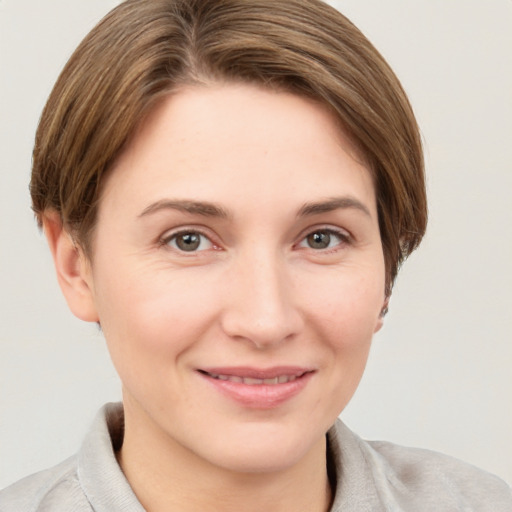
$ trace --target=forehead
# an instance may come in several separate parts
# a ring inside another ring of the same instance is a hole
[[[264,201],[292,199],[308,202],[311,194],[326,197],[341,193],[363,195],[365,200],[374,203],[374,193],[369,172],[359,153],[328,110],[314,101],[287,92],[273,91],[246,84],[223,84],[223,85],[187,87],[174,92],[155,106],[139,127],[118,159],[105,183],[103,200],[114,193],[150,198],[183,196],[187,198],[234,202],[238,198],[248,204],[257,192]]]

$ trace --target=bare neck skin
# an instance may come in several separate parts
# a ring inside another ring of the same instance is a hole
[[[131,422],[129,407],[125,407],[125,434],[122,448],[118,454],[118,461],[136,496],[148,512],[161,512],[171,510],[186,512],[214,509],[219,512],[238,512],[242,510],[249,512],[288,512],[292,510],[299,512],[327,512],[331,504],[332,496],[327,473],[325,436],[296,464],[291,467],[272,472],[250,473],[239,473],[217,467],[202,459],[167,436],[156,428],[148,430],[148,422],[138,419]]]

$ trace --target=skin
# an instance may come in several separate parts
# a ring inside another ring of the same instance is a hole
[[[216,510],[327,511],[331,498],[326,469],[325,434],[355,392],[366,363],[373,334],[381,327],[385,273],[373,182],[369,172],[330,114],[318,104],[288,93],[269,91],[250,85],[222,84],[184,88],[163,100],[142,123],[104,182],[90,262],[63,228],[57,215],[47,212],[45,227],[63,292],[73,313],[86,321],[100,322],[115,366],[122,381],[126,421],[125,440],[118,459],[132,487],[147,510],[196,510],[215,506]],[[260,369],[290,366],[308,369],[307,381],[297,394],[271,406],[242,403],[219,391],[215,382],[198,370],[241,366]]]

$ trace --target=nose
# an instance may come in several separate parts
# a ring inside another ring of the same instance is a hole
[[[286,264],[275,257],[260,253],[259,255],[253,254],[251,258],[244,258],[235,265],[235,269],[231,268],[229,279],[229,284],[226,288],[227,298],[222,319],[222,329],[230,337],[250,343],[260,350],[276,346],[296,336],[302,329],[303,319],[298,307],[294,281],[289,269],[285,268]]]

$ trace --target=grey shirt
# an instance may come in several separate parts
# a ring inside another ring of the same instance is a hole
[[[406,448],[384,442],[368,442],[361,439],[338,420],[328,433],[328,451],[330,472],[336,488],[331,512],[512,512],[512,490],[500,479],[450,457],[424,450]],[[140,512],[144,511],[123,474],[114,453],[121,446],[123,433],[123,413],[121,404],[108,404],[101,409],[78,454],[55,467],[25,478],[0,492],[0,512],[117,512],[121,511]]]

